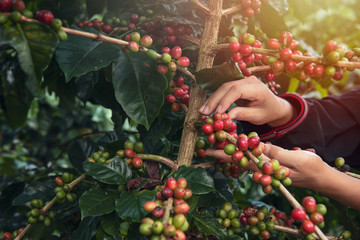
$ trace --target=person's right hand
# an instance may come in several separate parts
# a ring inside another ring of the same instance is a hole
[[[235,81],[228,82],[219,87],[208,99],[199,110],[202,115],[209,115],[214,112],[224,113],[234,101],[239,106],[230,110],[228,114],[231,119],[246,121],[256,125],[268,124],[272,127],[280,126],[290,122],[293,117],[295,111],[291,104],[285,100],[276,96],[269,90],[267,86],[255,77],[253,76],[247,78]]]

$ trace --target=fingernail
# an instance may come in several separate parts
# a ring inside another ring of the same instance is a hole
[[[203,105],[199,110],[199,112],[203,112],[203,111],[205,107],[205,105]]]
[[[222,108],[221,104],[220,106],[219,104],[215,112],[220,112]]]
[[[207,113],[209,109],[209,108],[210,107],[206,106],[203,111],[204,114],[208,114]]]

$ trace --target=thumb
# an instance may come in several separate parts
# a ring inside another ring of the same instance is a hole
[[[265,147],[264,154],[271,159],[275,159],[279,161],[282,165],[284,165],[288,167],[293,167],[294,165],[294,158],[296,158],[297,157],[293,154],[297,155],[297,153],[292,151],[287,150],[277,146],[270,144],[265,144]]]

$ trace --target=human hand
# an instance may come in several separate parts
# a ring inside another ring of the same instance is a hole
[[[267,124],[273,127],[281,126],[291,121],[291,120],[295,115],[295,111],[291,104],[285,100],[274,95],[267,87],[267,86],[255,77],[252,76],[247,78],[235,81],[227,82],[217,89],[202,106],[199,111],[204,115],[209,115],[214,112],[218,112],[222,113],[226,111],[232,103],[236,103],[239,107],[234,108],[227,113],[231,119],[246,121],[256,125]]]
[[[304,150],[287,150],[277,146],[269,144],[265,144],[265,148],[264,155],[271,159],[277,159],[280,163],[282,165],[290,169],[290,177],[292,181],[292,185],[305,188],[310,188],[317,191],[321,192],[324,179],[328,176],[327,171],[332,168],[324,162],[319,156],[311,152]]]

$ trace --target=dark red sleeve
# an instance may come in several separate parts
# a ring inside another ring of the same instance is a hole
[[[305,99],[293,94],[286,94],[281,96],[290,102],[298,110],[299,114],[292,122],[283,126],[273,129],[266,125],[260,126],[248,125],[244,125],[245,132],[252,131],[257,131],[261,137],[263,141],[268,141],[284,148],[291,149],[294,147],[299,147],[303,149],[310,148],[314,148],[318,154],[326,161],[332,164],[337,157],[344,157],[346,162],[352,167],[360,169],[360,87],[356,87],[341,95],[334,95],[321,99]]]

